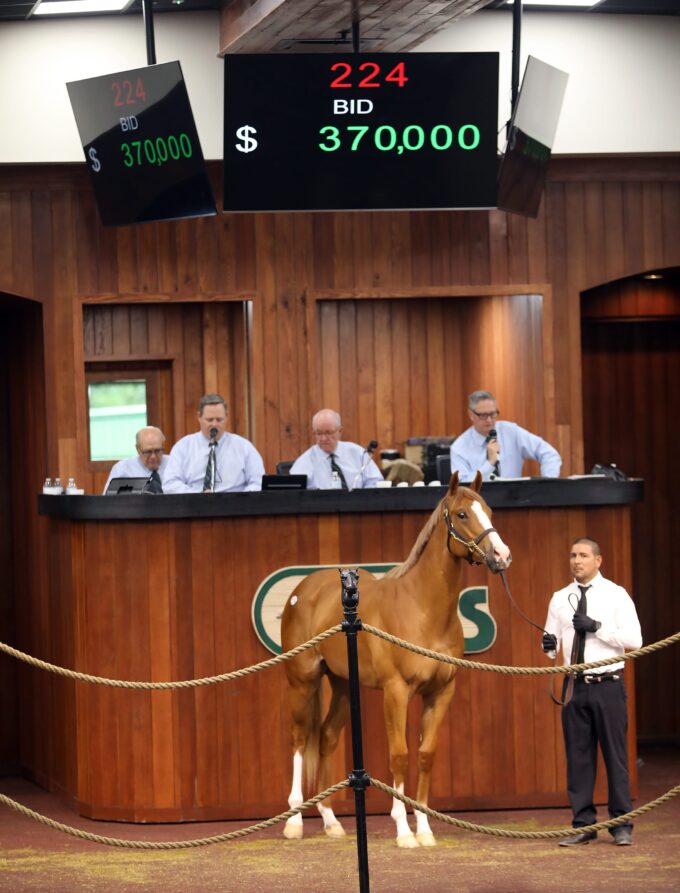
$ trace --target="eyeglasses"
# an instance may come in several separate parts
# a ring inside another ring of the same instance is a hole
[[[319,438],[326,436],[333,436],[338,433],[339,429],[337,428],[331,431],[313,431],[315,437]]]
[[[142,450],[140,452],[142,456],[148,457],[154,454],[162,454],[164,450],[161,447],[156,449],[152,449]]]
[[[477,412],[472,409],[470,411],[477,417],[481,420],[495,420],[499,415],[499,410],[495,410],[490,412]]]

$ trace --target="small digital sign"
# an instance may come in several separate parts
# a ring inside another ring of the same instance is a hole
[[[175,61],[69,83],[67,87],[96,196],[102,222],[107,226],[211,215],[217,212],[179,61]]]
[[[496,207],[498,53],[362,53],[339,57],[326,54],[276,55],[230,55],[225,57],[224,170],[224,211],[441,209]]]

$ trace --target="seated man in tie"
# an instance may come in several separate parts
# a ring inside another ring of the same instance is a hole
[[[165,436],[159,427],[149,426],[141,429],[136,433],[135,444],[137,455],[133,457],[120,460],[114,464],[102,492],[106,493],[111,481],[116,478],[135,478],[148,477],[149,481],[145,489],[151,493],[163,493],[162,483],[169,458],[164,455],[164,448]]]
[[[371,453],[356,443],[340,440],[342,429],[341,419],[338,413],[330,409],[322,409],[313,416],[312,428],[316,443],[296,460],[290,470],[290,474],[307,474],[307,489],[331,489],[335,487],[345,490],[374,487],[384,477],[371,457]]]
[[[545,477],[559,477],[562,461],[560,455],[552,446],[540,437],[509,421],[496,421],[500,413],[494,396],[487,391],[477,390],[470,394],[468,400],[468,416],[473,424],[451,444],[451,472],[458,470],[461,481],[473,481],[477,470],[481,471],[484,480],[521,477],[524,460],[531,459],[539,462],[541,475]]]
[[[172,448],[164,478],[164,493],[236,492],[260,490],[265,467],[259,453],[249,441],[239,435],[226,431],[227,413],[226,401],[219,394],[206,394],[199,400],[198,415],[199,431],[181,438]]]

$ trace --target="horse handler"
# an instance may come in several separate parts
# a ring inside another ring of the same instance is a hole
[[[632,810],[627,756],[627,700],[621,662],[564,678],[562,721],[567,764],[567,786],[573,815],[572,824],[575,829],[596,823],[596,810],[593,800],[597,763],[597,744],[601,747],[607,772],[609,818],[615,818]],[[603,559],[599,545],[591,539],[583,538],[575,541],[570,550],[570,565],[574,582],[553,594],[549,607],[542,644],[543,650],[554,657],[560,642],[565,665],[595,661],[625,653],[625,649],[636,649],[642,646],[641,630],[634,604],[626,590],[603,577],[599,571]],[[632,844],[632,824],[626,824],[611,829],[615,844],[623,846]],[[597,831],[579,833],[560,841],[559,846],[575,846],[589,843],[597,837]]]

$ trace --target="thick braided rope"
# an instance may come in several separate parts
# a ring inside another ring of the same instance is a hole
[[[149,850],[171,850],[193,848],[230,841],[268,828],[308,809],[340,790],[349,786],[349,779],[336,784],[306,801],[300,806],[289,810],[262,822],[244,828],[210,837],[181,841],[142,841],[114,838],[91,833],[69,826],[38,813],[0,793],[0,803],[33,820],[74,837],[114,847]]]
[[[659,641],[629,652],[589,663],[573,664],[562,666],[536,667],[516,667],[484,663],[455,657],[421,647],[398,637],[394,636],[368,624],[362,623],[363,630],[390,643],[423,656],[428,657],[441,662],[472,669],[519,675],[542,675],[565,674],[606,666],[625,660],[630,660],[656,651],[680,641],[680,632]]]
[[[514,831],[475,824],[443,814],[423,805],[412,799],[401,794],[393,788],[371,777],[371,785],[397,799],[413,809],[425,813],[430,817],[461,829],[498,837],[518,839],[550,839],[565,838],[574,834],[574,827],[544,831]],[[677,785],[656,799],[626,814],[610,820],[578,828],[578,833],[604,830],[624,824],[668,801],[680,793],[680,785]]]
[[[80,681],[121,688],[151,690],[184,689],[224,682],[244,677],[284,662],[313,647],[329,637],[342,631],[342,625],[339,624],[326,630],[310,640],[289,651],[254,665],[234,671],[213,676],[189,680],[161,682],[133,681],[112,679],[79,672],[48,663],[18,650],[0,641],[0,651],[30,665],[62,676]]]

